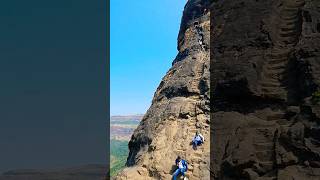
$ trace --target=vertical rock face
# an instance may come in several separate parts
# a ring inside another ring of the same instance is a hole
[[[275,0],[261,1],[243,0],[239,1],[229,0],[215,1],[211,7],[211,37],[210,48],[212,73],[211,78],[212,99],[211,128],[212,153],[211,166],[214,179],[277,179],[281,180],[294,179],[320,179],[320,108],[319,104],[320,66],[320,1],[314,0]]]
[[[209,0],[189,0],[185,7],[178,39],[178,48],[179,52],[177,56],[173,61],[173,65],[162,80],[154,95],[152,104],[138,127],[135,131],[129,143],[130,152],[127,161],[127,168],[122,171],[115,179],[171,179],[172,170],[175,170],[175,160],[178,155],[187,160],[189,167],[188,173],[189,179],[209,179],[209,155],[210,150],[209,145],[210,141],[209,130],[210,117],[209,98],[210,77],[209,68],[210,63],[209,56],[210,17],[209,8]],[[201,146],[196,151],[192,149],[191,141],[196,131],[200,131],[205,137],[205,143]]]

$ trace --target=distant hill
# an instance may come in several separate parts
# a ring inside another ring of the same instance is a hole
[[[110,151],[111,149],[110,155],[111,163],[110,172],[111,176],[113,176],[119,172],[119,171],[125,167],[125,165],[128,155],[129,152],[128,147],[128,143],[131,136],[143,117],[143,115],[130,115],[128,116],[111,116],[110,121]]]
[[[117,120],[138,120],[140,121],[143,117],[145,115],[141,114],[136,114],[138,115],[123,115],[125,116],[121,115],[111,116],[110,120],[112,121]]]
[[[128,116],[111,116],[110,121],[110,139],[117,140],[123,140],[128,141],[130,138],[134,130],[139,124],[141,120],[143,117],[143,115],[130,115]]]

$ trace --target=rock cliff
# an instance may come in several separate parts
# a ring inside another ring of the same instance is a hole
[[[178,37],[178,49],[179,53],[173,61],[171,68],[162,80],[154,95],[153,101],[151,106],[145,115],[137,129],[135,130],[129,143],[130,152],[127,162],[128,167],[121,172],[115,179],[171,179],[171,174],[175,167],[174,163],[177,156],[179,155],[186,159],[189,164],[189,168],[188,175],[189,179],[209,179],[210,155],[210,135],[209,131],[210,117],[210,95],[209,91],[210,83],[209,72],[210,62],[209,58],[210,22],[209,0],[189,0],[185,6],[181,23],[180,31]],[[196,151],[192,149],[191,141],[196,131],[200,131],[205,137],[205,143],[201,146]]]
[[[211,37],[210,48],[212,74],[211,75],[211,126],[211,166],[213,178],[225,180],[252,179],[265,180],[320,179],[320,108],[319,104],[320,66],[320,1],[314,0],[269,0],[265,1],[241,0],[224,0],[214,2],[211,7]]]

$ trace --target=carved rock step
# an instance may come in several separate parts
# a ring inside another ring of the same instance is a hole
[[[285,76],[284,75],[286,69],[267,69],[267,67],[265,67],[264,74],[266,78],[276,79],[280,79]]]
[[[190,157],[192,165],[193,164],[198,164],[203,161],[201,157],[197,157],[193,156],[194,157]]]
[[[261,161],[272,161],[274,158],[274,151],[270,150],[271,151],[266,151],[267,150],[263,151],[256,151],[256,153],[255,153],[258,160]]]
[[[264,162],[259,162],[259,165],[263,170],[268,171],[272,170],[274,166],[274,162],[272,161],[266,161]]]
[[[261,89],[263,92],[270,93],[276,92],[280,94],[283,92],[287,92],[284,90],[284,87],[261,87]]]
[[[286,119],[280,119],[276,121],[278,122],[277,123],[282,126],[287,127],[289,127],[291,123],[289,123],[291,122]]]
[[[288,62],[288,57],[284,57],[282,58],[270,58],[268,61],[268,63],[277,63]]]
[[[285,36],[285,37],[280,34],[278,34],[277,41],[285,42],[288,43],[292,43],[296,41],[297,41],[297,37],[293,36]]]
[[[277,81],[272,81],[268,80],[270,81],[265,81],[261,82],[261,85],[264,87],[277,87],[281,86],[281,83]]]
[[[261,95],[266,98],[276,99],[283,100],[283,101],[287,100],[287,96],[286,93],[280,93],[275,92],[271,93],[265,93]]]
[[[278,178],[276,177],[259,177],[255,180],[275,180]]]
[[[255,130],[257,135],[254,140],[255,143],[263,143],[272,141],[274,137],[273,133],[274,129],[274,127],[266,128],[267,127],[263,127],[259,128],[256,128]]]
[[[299,18],[299,14],[297,11],[296,13],[294,12],[290,13],[289,14],[287,13],[280,13],[280,18],[283,20],[297,20]]]
[[[266,68],[269,69],[273,70],[274,68],[274,70],[281,69],[285,69],[288,64],[288,62],[284,62],[280,63],[270,63],[266,65]]]
[[[281,83],[283,82],[280,82],[278,77],[280,76],[272,77],[274,76],[265,76],[267,72],[263,72],[262,76],[263,82],[272,83],[274,84]],[[280,74],[275,74],[278,75]]]
[[[288,58],[288,54],[292,51],[288,50],[282,50],[282,52],[280,48],[279,50],[277,49],[273,49],[269,55],[268,56],[273,59],[286,58]]]
[[[200,129],[194,128],[190,129],[188,129],[188,132],[193,134],[193,135],[198,131],[200,131]]]
[[[296,9],[304,5],[304,1],[292,1],[290,2],[285,5],[286,7],[286,9]]]
[[[267,142],[265,143],[255,143],[253,144],[256,150],[260,151],[265,150],[271,150],[269,151],[274,150],[274,143],[272,142]]]
[[[281,31],[296,31],[297,33],[297,28],[295,27],[282,27],[281,29],[280,27]]]
[[[281,38],[287,38],[288,37],[297,38],[298,34],[297,32],[280,32],[279,34]]]
[[[288,63],[289,61],[289,57],[288,59],[289,55],[287,55],[283,57],[270,57],[268,61],[267,60],[268,64],[273,64],[284,63]]]
[[[273,81],[275,80],[279,82],[279,80],[283,77],[285,76],[280,74],[283,74],[281,73],[275,73],[277,74],[270,72],[265,72],[264,71],[263,76],[265,80],[266,81],[270,81],[268,80]]]
[[[267,116],[267,120],[275,120],[282,119],[285,115],[285,113],[283,112],[276,112]]]
[[[299,27],[299,23],[295,21],[285,21],[284,23],[283,21],[280,28],[295,29],[297,29]]]

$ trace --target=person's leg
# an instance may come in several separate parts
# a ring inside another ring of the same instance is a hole
[[[193,145],[193,149],[196,150],[197,148],[197,141],[194,141]]]
[[[173,180],[176,180],[178,175],[179,175],[181,171],[182,170],[178,169],[174,172],[173,176]]]
[[[185,175],[186,169],[184,168],[180,171],[183,177],[185,177]]]

